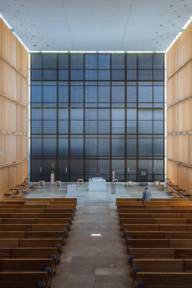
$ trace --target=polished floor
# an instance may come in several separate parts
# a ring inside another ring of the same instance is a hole
[[[57,268],[57,272],[53,282],[53,288],[129,288],[133,287],[132,280],[129,276],[129,267],[127,261],[127,257],[126,248],[119,228],[118,219],[115,206],[115,198],[122,197],[138,198],[142,196],[143,187],[137,186],[128,186],[119,183],[117,184],[107,184],[107,192],[88,192],[87,184],[69,184],[69,186],[63,184],[61,188],[55,186],[47,185],[41,188],[37,186],[27,197],[78,197],[78,205],[77,210],[70,233],[65,245],[60,264]],[[168,198],[168,194],[161,188],[154,187],[150,187],[152,197],[157,198]]]

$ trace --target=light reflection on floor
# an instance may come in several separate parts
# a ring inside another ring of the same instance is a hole
[[[37,198],[35,197],[47,198],[56,197],[54,198],[65,197],[77,197],[80,201],[85,202],[94,201],[98,201],[100,200],[108,202],[115,202],[115,199],[119,197],[136,198],[141,198],[144,187],[136,185],[129,186],[124,183],[107,183],[107,192],[88,192],[88,183],[76,184],[78,183],[62,183],[61,187],[47,183],[44,187],[41,187],[37,184],[33,190],[25,196],[28,198]],[[149,189],[152,195],[152,198],[170,198],[169,194],[164,190],[163,186],[149,186]]]

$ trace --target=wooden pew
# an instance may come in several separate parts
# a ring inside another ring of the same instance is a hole
[[[38,238],[62,238],[63,240],[67,237],[66,236],[65,232],[61,231],[0,231],[0,239],[3,238]]]
[[[120,218],[120,223],[123,229],[128,224],[191,224],[192,222],[192,218]],[[1,222],[1,218],[0,220]]]
[[[65,238],[68,234],[72,220],[76,210],[77,198],[71,199],[55,199],[25,200],[7,200],[0,203],[0,287],[7,288],[29,288],[51,288],[51,279],[55,272],[55,266],[59,263]]]
[[[132,268],[134,272],[192,272],[192,259],[133,259],[132,264]]]
[[[188,248],[192,247],[192,239],[126,239],[126,242],[128,247],[143,248],[156,248],[154,247],[161,248],[171,247],[176,248]]]
[[[137,273],[136,274],[136,279],[135,283],[137,288],[142,288],[140,287],[147,288],[168,288],[172,287],[187,288],[191,288],[192,286],[192,273],[190,272],[139,272]]]
[[[0,218],[64,218],[71,219],[73,218],[73,214],[71,213],[49,213],[43,212],[45,213],[0,213]]]
[[[62,238],[41,238],[15,238],[9,239],[5,238],[1,238],[0,241],[0,247],[5,247],[3,248],[9,247],[7,248],[24,247],[56,247],[60,250],[57,251],[61,250],[61,248],[64,243],[64,242]]]
[[[5,288],[49,288],[51,284],[50,282],[50,278],[47,272],[43,271],[4,271],[0,271],[0,287]]]
[[[184,213],[181,212],[179,213],[175,211],[172,211],[172,213],[168,212],[166,213],[149,213],[151,212],[137,213],[133,212],[119,213],[119,217],[120,219],[133,218],[166,218],[182,218],[180,217],[188,218],[192,218],[192,212],[188,212]]]
[[[0,231],[63,231],[67,230],[67,224],[13,224],[15,225],[9,224],[0,224]]]
[[[42,258],[32,259],[34,258],[28,259],[18,259],[10,258],[6,259],[0,258],[0,271],[44,271],[49,272],[52,276],[55,275],[55,268],[56,266],[54,261],[50,258]]]
[[[179,231],[142,231],[126,231],[126,238],[132,239],[192,239],[192,231],[182,231],[182,233]]]
[[[147,248],[142,248],[130,247],[128,248],[129,262],[130,262],[135,258],[150,259],[148,258],[160,259],[158,258],[169,259],[175,258],[182,259],[192,259],[192,248],[151,248],[153,247]]]
[[[128,231],[192,231],[192,224],[127,224],[123,226],[125,231],[127,230]],[[1,226],[3,224],[0,224],[0,228]]]
[[[60,253],[58,253],[58,248],[56,247],[18,247],[16,248],[0,248],[0,258],[12,258],[27,259],[31,258],[35,259],[40,258],[49,258],[53,259],[55,263],[59,263],[60,259]]]

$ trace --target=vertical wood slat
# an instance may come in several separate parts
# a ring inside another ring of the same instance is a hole
[[[169,50],[166,56],[167,68],[167,103],[168,107],[167,112],[167,159],[167,176],[174,184],[185,190],[192,195],[192,80],[192,24],[190,24],[180,37]]]
[[[0,96],[0,199],[2,199],[4,195],[8,190],[16,185],[21,184],[28,175],[27,166],[28,168],[27,158],[28,154],[27,147],[28,105],[28,53],[21,43],[17,39],[4,22],[0,18]]]

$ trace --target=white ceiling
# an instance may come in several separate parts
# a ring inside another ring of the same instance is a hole
[[[62,51],[66,50],[91,51],[140,51],[152,51],[165,50],[192,14],[192,0],[0,0],[0,12],[8,22],[30,50],[42,51],[47,50]]]

